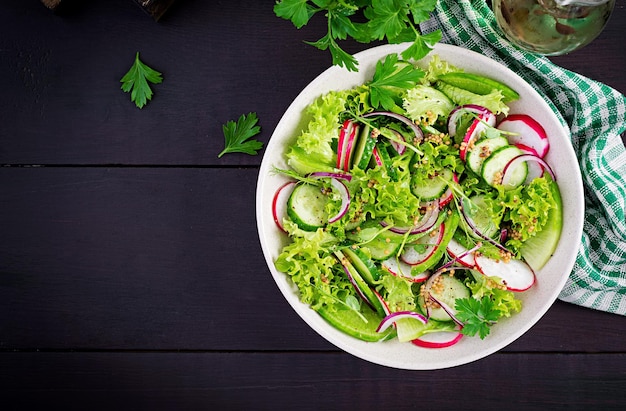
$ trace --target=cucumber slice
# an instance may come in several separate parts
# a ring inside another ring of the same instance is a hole
[[[551,194],[555,200],[555,208],[548,210],[548,219],[546,224],[538,234],[526,241],[520,249],[520,254],[532,269],[536,271],[542,268],[554,253],[560,238],[563,224],[562,209],[562,200],[558,186],[556,182],[552,181],[550,187]]]
[[[439,300],[444,303],[452,309],[453,313],[456,313],[455,306],[456,300],[470,297],[470,291],[466,285],[459,279],[453,276],[442,274],[437,280],[442,283],[441,291],[437,291],[433,288],[430,293]],[[440,321],[451,321],[452,319],[442,307],[430,309],[430,314],[429,319]],[[424,298],[420,295],[418,298],[418,303],[425,312]]]
[[[443,235],[441,236],[441,240],[437,245],[435,249],[426,260],[416,265],[412,266],[411,273],[412,276],[416,276],[436,265],[441,259],[447,248],[448,243],[453,236],[458,226],[460,218],[459,214],[456,212],[452,212],[442,224]]]
[[[358,138],[358,142],[353,155],[353,165],[361,169],[366,169],[369,165],[373,150],[376,144],[377,139],[371,135],[372,128],[368,125],[363,125],[363,128]]]
[[[324,226],[328,220],[328,216],[325,208],[328,201],[327,196],[323,194],[318,186],[307,184],[300,184],[295,187],[289,198],[287,205],[287,215],[302,229],[308,231],[314,231],[319,228]]]
[[[368,306],[363,306],[360,311],[361,316],[356,312],[338,303],[331,307],[325,306],[320,307],[317,311],[326,321],[339,330],[351,336],[364,341],[373,342],[384,341],[394,336],[394,329],[391,327],[380,333],[376,331],[383,317],[373,311]]]
[[[518,147],[509,145],[496,149],[483,163],[480,174],[487,183],[493,187],[501,186],[502,176],[505,168],[510,161],[523,153]],[[522,161],[512,172],[510,181],[504,189],[513,189],[524,183],[528,172],[528,168],[526,163]]]
[[[445,168],[438,172],[438,176],[432,176],[427,178],[423,178],[419,174],[414,174],[411,179],[411,189],[412,193],[423,201],[431,201],[440,198],[448,188],[454,178],[454,174],[450,169]]]
[[[467,152],[466,163],[473,172],[480,175],[482,165],[485,159],[489,157],[496,149],[509,145],[508,141],[505,137],[500,136],[492,138],[484,138],[475,143],[472,149]]]
[[[485,199],[485,195],[475,195],[467,199],[462,200],[464,213],[478,231],[491,238],[498,232],[500,224],[500,220],[494,221],[491,207],[488,206]],[[465,232],[476,239],[482,238],[476,234],[468,224],[464,218],[461,218],[460,225]]]

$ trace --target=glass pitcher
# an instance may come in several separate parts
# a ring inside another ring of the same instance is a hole
[[[598,36],[605,26],[614,7],[615,0],[492,0],[492,6],[498,24],[508,39],[520,47],[544,55],[558,55],[565,54],[583,47],[589,43]]]

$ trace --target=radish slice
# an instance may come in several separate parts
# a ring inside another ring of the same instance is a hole
[[[352,175],[345,173],[322,172],[312,172],[314,173],[310,173],[307,177],[316,178],[331,178],[348,181],[349,183],[352,179]]]
[[[433,332],[425,334],[420,337],[416,339],[411,341],[414,345],[426,348],[442,348],[449,347],[455,344],[460,341],[463,336],[461,332],[462,327],[458,325],[457,326],[455,331],[441,331]]]
[[[442,223],[437,229],[432,232],[421,237],[413,243],[406,245],[401,256],[402,261],[403,261],[409,265],[416,265],[423,262],[432,256],[443,239],[445,228],[445,224]],[[424,252],[417,251],[411,244],[417,244],[426,247]]]
[[[279,229],[286,233],[287,232],[283,224],[283,220],[287,215],[287,203],[290,196],[292,192],[296,185],[296,182],[291,181],[284,184],[278,188],[273,198],[272,205],[272,210],[273,218],[275,222]]]
[[[340,209],[337,214],[332,217],[328,220],[329,223],[333,223],[339,220],[345,215],[349,208],[351,202],[350,198],[350,194],[348,189],[342,181],[335,178],[331,178],[331,184],[334,189],[338,191],[341,197],[341,204]]]
[[[378,332],[382,332],[401,319],[408,318],[412,318],[417,320],[425,324],[427,323],[427,319],[421,314],[416,312],[410,311],[399,311],[390,314],[383,318],[376,331]]]
[[[482,274],[491,277],[497,277],[502,279],[508,290],[516,292],[521,292],[527,290],[532,287],[536,280],[535,274],[528,264],[521,260],[513,259],[508,262],[497,260],[482,255],[475,257],[477,268]]]
[[[546,170],[541,164],[535,161],[527,161],[528,172],[527,177],[524,183],[527,184],[536,178],[543,176],[543,175]],[[524,154],[530,154],[538,157],[537,152],[532,148],[519,143],[514,145],[519,148]]]
[[[344,147],[346,144],[354,123],[350,120],[346,120],[343,124],[340,132],[338,140],[337,155],[337,159],[336,168],[343,169],[344,159]]]
[[[447,246],[447,252],[453,259],[461,264],[466,267],[474,267],[476,263],[475,261],[474,254],[472,250],[468,249],[462,245],[456,240],[453,237],[449,242]]]
[[[507,138],[511,144],[522,144],[535,150],[539,157],[543,158],[549,150],[549,141],[545,130],[540,123],[528,115],[522,114],[511,114],[502,120],[497,127],[500,130],[515,133],[514,135],[507,135]]]
[[[337,168],[349,172],[351,156],[354,150],[355,146],[354,142],[360,126],[355,122],[351,120],[346,120],[343,124],[339,138],[337,152]]]
[[[556,176],[554,172],[551,168],[543,159],[532,154],[522,154],[513,158],[507,163],[503,169],[502,184],[507,185],[511,177],[514,173],[513,172],[518,165],[523,162],[532,163],[536,163],[540,165],[544,170],[548,172],[553,180],[556,181]],[[529,181],[527,176],[527,181]]]
[[[376,165],[382,167],[384,164],[382,158],[378,149],[379,148],[375,146],[373,149],[372,154],[372,156]]]
[[[405,116],[396,113],[384,111],[376,111],[363,115],[364,118],[367,118],[375,116],[386,116],[397,120],[408,126],[414,134],[416,139],[420,140],[425,137],[420,127],[411,120]]]
[[[426,281],[430,275],[430,271],[425,271],[415,276],[411,274],[412,267],[403,261],[399,260],[394,257],[391,257],[381,263],[382,267],[388,271],[393,275],[404,278],[412,282],[418,283]]]
[[[489,125],[493,127],[495,125],[496,119],[495,115],[488,109],[482,106],[471,104],[459,106],[454,109],[450,114],[448,120],[448,133],[452,138],[456,137],[458,121],[461,116],[466,113],[472,113],[476,114],[480,116],[486,116],[485,120]]]
[[[444,207],[451,202],[454,196],[454,192],[452,188],[450,186],[442,195],[439,200],[439,207],[442,208]],[[458,184],[458,177],[456,173],[453,173],[453,181]]]
[[[483,114],[479,115],[479,118],[474,120],[468,129],[462,142],[461,147],[459,152],[461,160],[465,161],[467,154],[468,150],[470,150],[473,143],[480,135],[482,133],[486,130],[488,126],[495,126],[495,117],[490,111],[489,114]]]

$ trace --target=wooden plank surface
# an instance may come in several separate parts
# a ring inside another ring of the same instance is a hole
[[[218,1],[178,0],[157,23],[130,0],[93,0],[56,14],[36,1],[4,0],[0,6],[0,84],[2,88],[0,118],[0,410],[42,409],[53,404],[66,409],[199,409],[238,410],[261,409],[547,409],[624,409],[626,380],[626,318],[557,302],[529,332],[497,354],[468,365],[440,371],[410,372],[373,365],[344,353],[316,334],[293,312],[274,284],[259,247],[254,210],[256,178],[261,157],[238,154],[216,157],[223,147],[222,124],[252,110],[258,113],[262,133],[257,137],[265,143],[293,98],[331,63],[329,55],[303,43],[323,36],[326,22],[318,18],[299,31],[272,13],[273,0]],[[626,51],[620,41],[626,21],[626,5],[619,3],[605,32],[590,47],[553,61],[626,92]],[[155,99],[140,111],[120,89],[119,79],[128,70],[137,51],[145,62],[164,73],[164,83],[154,87]],[[364,50],[368,45],[346,42],[348,52]]]
[[[36,353],[0,354],[0,367],[13,370],[20,368],[19,374],[0,373],[0,384],[3,388],[3,401],[14,406],[2,407],[7,410],[39,409],[53,403],[61,408],[100,410],[123,409],[190,409],[247,410],[392,409],[397,410],[420,409],[461,409],[566,410],[622,410],[626,400],[626,372],[623,365],[626,361],[626,354],[597,355],[495,354],[487,359],[458,368],[426,372],[408,371],[376,366],[342,353],[193,353]]]

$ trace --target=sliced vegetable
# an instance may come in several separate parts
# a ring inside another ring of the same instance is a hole
[[[328,221],[328,216],[325,209],[328,200],[327,196],[323,193],[320,187],[310,184],[298,184],[293,190],[289,198],[287,205],[287,214],[300,228],[306,231],[313,231],[324,226]]]
[[[364,124],[361,129],[353,156],[353,165],[361,169],[366,169],[370,162],[375,145],[376,145],[377,139],[374,134],[373,135],[371,126]]]
[[[279,187],[275,194],[273,198],[272,205],[272,212],[273,218],[275,222],[279,229],[286,233],[287,232],[284,226],[283,222],[285,217],[287,217],[287,204],[292,192],[296,185],[296,183],[292,181],[286,183]]]
[[[393,329],[389,329],[382,331],[378,331],[377,329],[382,317],[378,314],[367,307],[362,308],[359,312],[352,309],[337,304],[332,307],[323,306],[317,309],[320,316],[330,324],[346,334],[364,341],[373,342],[383,341],[387,340],[395,335]]]
[[[443,168],[436,173],[425,178],[418,174],[414,174],[411,181],[411,189],[412,193],[423,201],[429,201],[436,200],[442,197],[451,184],[454,178],[454,174],[453,171],[447,168]]]
[[[550,191],[555,201],[555,207],[548,210],[548,216],[546,225],[533,237],[524,242],[520,250],[520,254],[532,269],[537,270],[542,269],[555,251],[561,235],[563,223],[562,208],[562,200],[559,188],[556,182],[552,181],[550,185]]]
[[[477,269],[484,275],[491,277],[496,277],[501,278],[508,290],[518,292],[524,291],[530,288],[535,282],[535,276],[534,272],[526,262],[516,259],[510,259],[509,261],[501,260],[497,260],[483,255],[475,256]]]
[[[473,121],[467,130],[462,142],[459,154],[461,159],[465,162],[468,151],[472,150],[473,146],[477,139],[479,139],[484,132],[488,126],[493,126],[495,123],[495,116],[489,112],[489,114],[481,114],[478,118]]]
[[[490,156],[496,149],[509,145],[508,139],[499,136],[492,138],[484,138],[477,142],[469,149],[467,151],[465,160],[468,167],[476,174],[480,175],[481,170],[484,160]]]
[[[444,331],[428,332],[417,338],[411,341],[414,345],[426,348],[444,348],[452,346],[461,340],[463,336],[461,332],[462,327],[457,325],[456,331]]]
[[[509,170],[510,175],[507,178],[506,185],[503,184],[503,178],[507,167],[511,160],[518,156],[523,154],[520,149],[512,145],[508,145],[495,150],[488,158],[484,160],[481,170],[481,175],[486,183],[494,187],[501,186],[506,190],[512,189],[517,187],[525,182],[528,171],[527,165],[523,162],[518,164]]]
[[[442,223],[439,228],[421,237],[412,243],[406,244],[400,257],[406,264],[413,266],[424,262],[431,257],[443,239],[444,227]]]
[[[466,105],[458,106],[450,112],[447,125],[448,127],[448,133],[450,137],[455,138],[457,134],[461,120],[468,114],[472,116],[484,117],[485,121],[491,126],[495,126],[496,119],[495,115],[485,107],[473,104],[468,104]]]
[[[347,187],[341,180],[334,178],[330,180],[333,187],[339,194],[341,198],[341,204],[338,212],[333,216],[328,219],[328,223],[333,223],[339,220],[345,215],[349,208],[351,201],[350,193]]]
[[[438,79],[453,86],[461,88],[480,95],[486,95],[496,91],[501,92],[504,97],[504,102],[508,102],[519,99],[519,94],[514,90],[508,86],[496,80],[478,74],[462,72],[451,72],[449,73],[441,74]]]
[[[412,282],[418,283],[426,281],[431,273],[428,271],[424,271],[413,274],[412,267],[408,264],[394,256],[387,259],[381,262],[382,267],[393,275],[404,278]]]
[[[532,154],[520,154],[509,161],[504,168],[502,172],[502,185],[505,187],[511,187],[517,183],[517,176],[520,163],[521,164],[525,164],[528,168],[530,164],[535,164],[540,166],[542,170],[548,172],[553,180],[556,180],[556,176],[550,166],[542,159]],[[534,175],[529,178],[528,173],[524,182],[528,182],[535,178],[542,175]],[[535,173],[539,173],[539,170],[535,170]]]
[[[502,120],[497,127],[500,130],[515,134],[508,134],[507,137],[511,144],[522,144],[535,150],[538,156],[543,158],[547,153],[549,149],[549,140],[545,131],[542,125],[529,115],[523,114],[511,114]]]

